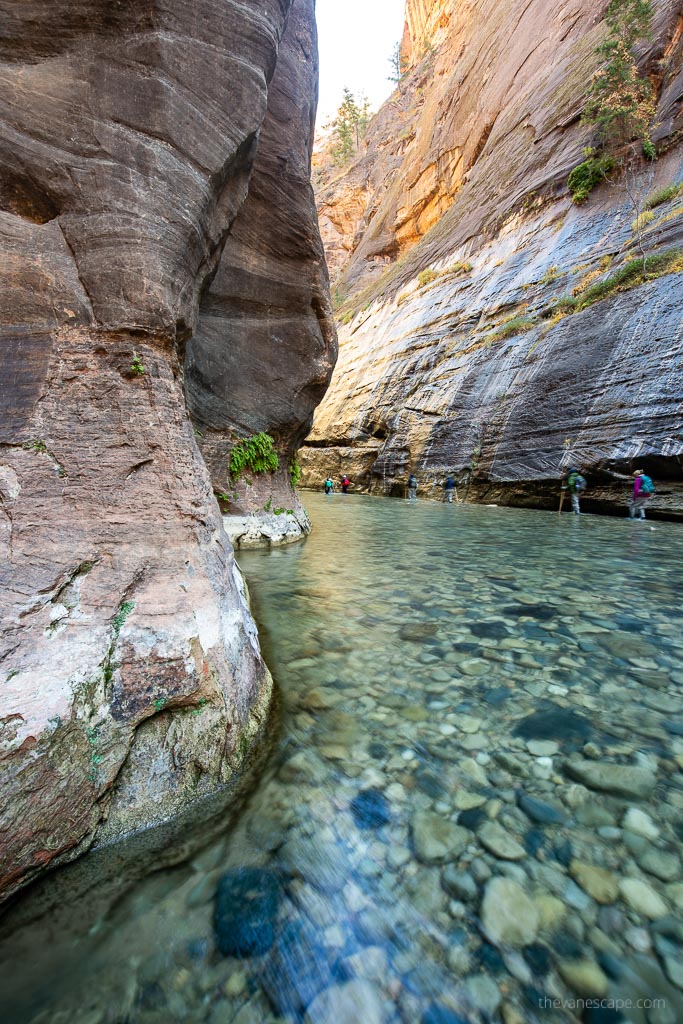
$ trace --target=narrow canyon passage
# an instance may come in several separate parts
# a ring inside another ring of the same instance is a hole
[[[0,1006],[0,1024],[680,1024],[683,1013],[683,0],[136,0],[0,0]]]
[[[269,764],[236,825],[189,862],[141,881],[107,912],[89,910],[87,901],[62,906],[1,938],[3,1019],[19,1024],[160,1024],[178,1020],[215,1024],[456,1022],[576,1020],[582,1013],[554,999],[664,1000],[668,1017],[637,1008],[628,1013],[634,1023],[683,1019],[677,946],[683,897],[678,849],[683,819],[679,768],[683,760],[682,637],[683,536],[677,526],[478,507],[308,494],[306,503],[317,528],[303,546],[240,554],[282,704],[281,733]],[[218,882],[228,899],[219,923],[214,918]]]

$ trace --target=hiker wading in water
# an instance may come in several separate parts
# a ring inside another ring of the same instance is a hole
[[[629,518],[643,520],[646,518],[645,513],[645,507],[654,491],[654,486],[650,477],[641,470],[634,472],[634,483],[632,496],[629,502]]]
[[[443,489],[442,502],[453,503],[453,495],[455,494],[457,502],[457,492],[455,480],[450,474],[443,485]]]
[[[416,476],[411,473],[408,479],[408,501],[417,501],[417,495],[418,481]]]
[[[567,477],[566,483],[563,487],[563,490],[567,490],[571,497],[572,510],[576,515],[581,514],[579,496],[586,488],[587,484],[585,479],[577,468],[570,468]]]

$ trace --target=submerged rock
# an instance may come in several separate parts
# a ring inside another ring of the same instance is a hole
[[[387,824],[391,818],[389,801],[380,790],[370,788],[359,792],[351,802],[351,811],[358,827],[362,829],[375,829]]]
[[[424,1013],[421,1018],[420,1024],[469,1024],[467,1017],[450,1008],[438,1003],[431,1003]]]
[[[278,853],[279,860],[285,870],[292,875],[298,876],[309,882],[322,892],[339,892],[349,879],[349,865],[342,849],[331,840],[323,839],[312,841],[302,836],[291,836]]]
[[[534,943],[540,923],[539,911],[535,903],[527,894],[518,883],[511,879],[495,877],[487,884],[481,909],[482,926],[486,935],[494,945],[506,945],[518,948]]]
[[[510,860],[520,860],[525,858],[526,854],[523,846],[512,835],[496,822],[485,823],[479,830],[477,836],[483,846],[499,859]]]
[[[593,726],[587,718],[567,708],[554,706],[535,712],[516,723],[512,734],[526,739],[553,740],[563,744],[583,744],[592,738],[594,734]]]
[[[654,920],[666,916],[669,910],[667,904],[657,892],[645,881],[635,878],[624,878],[619,883],[619,889],[623,898],[629,906],[639,914]]]
[[[471,623],[469,627],[472,634],[480,638],[493,639],[502,639],[510,635],[510,630],[502,621],[485,622]]]
[[[513,617],[522,618],[529,617],[541,621],[549,621],[556,617],[561,611],[553,605],[547,604],[523,604],[506,607],[504,610],[505,614]]]
[[[469,831],[434,813],[425,811],[414,814],[411,825],[413,842],[417,859],[427,864],[443,863],[449,860],[455,860],[464,850],[471,838]]]
[[[576,779],[592,789],[612,793],[619,796],[638,799],[645,799],[653,793],[656,785],[656,775],[648,769],[635,766],[589,761],[573,760],[565,762],[565,770],[572,778]]]
[[[437,623],[422,622],[420,623],[405,623],[399,630],[399,639],[417,642],[423,642],[431,640],[437,634]]]
[[[280,900],[280,886],[277,877],[271,872],[264,869],[246,867],[236,869],[225,874],[220,878],[216,892],[213,922],[217,948],[225,956],[243,958],[262,955],[272,947],[275,937],[275,930]]]
[[[374,985],[365,980],[356,980],[332,987],[319,994],[309,1006],[304,1019],[304,1024],[360,1024],[382,1024],[385,1020],[380,993]]]
[[[599,903],[604,904],[611,904],[618,898],[619,890],[619,882],[617,877],[611,872],[599,866],[582,862],[578,860],[572,860],[569,866],[570,873],[583,890]]]
[[[565,824],[567,820],[566,814],[560,809],[547,802],[520,792],[517,798],[518,805],[531,820],[539,824],[550,825],[558,825]]]
[[[332,985],[333,978],[327,952],[316,930],[301,920],[292,920],[283,928],[271,953],[262,969],[261,980],[266,993],[277,1013],[281,1015],[298,1015],[312,1003],[318,994]]]
[[[572,990],[580,996],[590,999],[602,999],[607,995],[609,983],[606,975],[595,962],[585,959],[578,960],[560,960],[557,968],[562,978]]]

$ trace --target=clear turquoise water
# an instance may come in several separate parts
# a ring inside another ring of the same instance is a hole
[[[472,1022],[498,1016],[500,998],[534,1021],[540,995],[572,995],[558,971],[567,960],[581,956],[599,966],[612,994],[664,992],[675,1013],[680,992],[667,978],[666,942],[681,946],[667,921],[679,912],[680,865],[675,869],[682,831],[683,531],[677,525],[504,509],[312,494],[307,500],[315,531],[303,545],[239,554],[282,703],[281,738],[236,828],[182,867],[150,876],[106,913],[87,903],[40,918],[1,946],[3,996],[16,1024],[154,1024],[174,1020],[223,1024],[298,1019],[322,989],[338,1006],[350,979],[364,978],[358,1021],[418,1022],[438,1004]],[[268,955],[241,960],[221,957],[214,947],[212,918],[215,884],[224,871],[247,865],[266,869],[281,885],[275,944]],[[514,879],[531,898],[553,897],[565,906],[557,921],[537,925],[528,949],[496,948],[484,931],[481,898],[490,876]],[[657,773],[657,789],[645,803],[579,787],[564,768],[567,758],[637,766]],[[571,880],[572,858],[644,881],[662,902],[656,917],[636,911],[618,894],[601,905]],[[469,836],[457,854],[433,857],[419,852],[419,814],[466,827]],[[563,810],[565,825],[547,826],[533,821],[517,806],[521,791]],[[510,860],[490,852],[479,831],[494,820],[523,852]],[[632,804],[650,815],[656,834],[635,841],[623,821]],[[552,744],[538,753],[518,725],[539,711],[548,713],[537,737]],[[369,790],[387,820],[365,821],[353,801]],[[668,858],[670,878],[658,878],[641,866],[650,851]],[[448,881],[448,870],[470,878],[462,893]],[[538,1020],[571,1020],[564,1010],[545,1010]],[[324,1020],[324,997],[310,1008],[315,1024]],[[604,956],[630,967],[622,977],[617,970]]]

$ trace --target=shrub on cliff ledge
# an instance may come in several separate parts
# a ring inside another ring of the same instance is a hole
[[[663,252],[651,254],[644,259],[638,258],[630,259],[605,279],[594,284],[579,293],[572,296],[565,295],[557,298],[544,314],[544,318],[550,318],[558,314],[569,314],[578,312],[594,304],[619,292],[625,291],[647,282],[669,274],[683,272],[683,249],[673,248]]]
[[[274,448],[274,439],[263,431],[236,443],[231,451],[229,471],[232,478],[236,481],[245,469],[255,474],[267,472],[273,472],[278,469],[279,462],[277,453]]]
[[[586,201],[592,190],[605,179],[615,166],[614,158],[606,154],[596,157],[594,148],[588,147],[584,151],[585,160],[571,171],[567,183],[573,202],[577,204],[581,204]]]
[[[501,325],[498,329],[494,331],[490,338],[491,341],[503,340],[532,330],[536,324],[531,318],[527,317],[516,316]]]
[[[637,233],[642,231],[644,227],[645,227],[654,220],[655,216],[653,212],[649,210],[638,213],[631,225],[632,232]]]
[[[428,267],[420,272],[417,278],[419,288],[423,287],[437,279],[441,275],[432,268]]]
[[[680,196],[683,195],[683,182],[679,182],[659,189],[647,196],[643,204],[645,210],[651,210]]]

